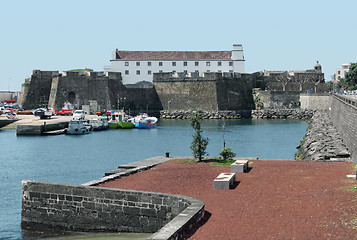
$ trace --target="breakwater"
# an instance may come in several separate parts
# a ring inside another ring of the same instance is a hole
[[[234,110],[228,111],[203,111],[203,119],[219,119],[223,118],[230,119],[258,118],[268,118],[266,119],[275,118],[279,118],[286,119],[284,118],[301,119],[308,119],[312,117],[315,111],[316,110],[304,109],[264,109],[260,110],[240,110],[232,111]],[[161,118],[168,119],[187,119],[196,111],[164,110],[160,112]]]
[[[326,111],[317,111],[311,119],[307,132],[298,147],[298,151],[296,155],[296,160],[313,161],[344,161],[349,160],[350,154],[340,135],[334,126]]]

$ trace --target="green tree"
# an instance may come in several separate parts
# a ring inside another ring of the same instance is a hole
[[[341,88],[342,87],[347,90],[356,90],[357,88],[357,63],[353,63],[350,67],[349,71],[345,74],[345,78],[344,79],[340,79],[338,84]]]
[[[225,148],[225,146],[219,154],[221,155],[222,159],[226,161],[226,160],[230,160],[234,158],[236,155],[236,153],[232,152],[232,149],[230,148]]]
[[[199,159],[199,161],[202,161],[202,157],[207,154],[206,150],[209,140],[210,139],[202,137],[201,133],[202,133],[201,127],[202,115],[202,111],[198,111],[190,117],[190,121],[191,125],[195,131],[193,135],[193,140],[190,146],[191,149],[194,157]]]
[[[350,67],[349,71],[346,74],[346,82],[348,86],[348,90],[356,90],[357,88],[357,63],[353,63]]]

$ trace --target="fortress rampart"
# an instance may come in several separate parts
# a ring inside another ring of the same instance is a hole
[[[77,109],[81,109],[83,105],[89,105],[91,101],[96,101],[100,109],[112,109],[123,108],[133,110],[161,110],[165,109],[188,110],[251,110],[256,108],[256,100],[252,93],[254,88],[260,88],[261,98],[263,108],[296,108],[300,106],[299,99],[299,94],[308,89],[309,92],[324,92],[326,88],[321,73],[299,75],[288,77],[283,74],[265,76],[261,71],[251,74],[208,72],[199,77],[196,72],[190,73],[154,73],[153,85],[136,85],[126,86],[122,84],[121,72],[109,72],[105,74],[101,72],[74,72],[70,71],[61,73],[57,71],[46,71],[34,70],[31,78],[27,79],[22,87],[22,98],[20,104],[24,109],[34,109],[40,107],[46,107],[61,108],[65,102],[70,102]]]
[[[351,155],[351,158],[354,163],[357,163],[357,139],[356,141],[357,131],[357,98],[353,98],[349,96],[337,95],[335,94],[330,97],[330,106],[328,112],[331,119],[334,125],[341,136],[349,151]]]

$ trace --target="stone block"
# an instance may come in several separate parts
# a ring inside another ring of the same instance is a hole
[[[220,173],[214,180],[214,189],[229,189],[231,185],[235,182],[236,178],[236,177],[235,173]]]

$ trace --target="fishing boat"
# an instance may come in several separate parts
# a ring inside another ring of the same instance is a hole
[[[70,127],[66,128],[65,133],[69,135],[80,135],[89,133],[91,130],[91,126],[84,123],[85,122],[79,119],[74,119],[76,120],[72,120],[69,122],[69,126]]]
[[[146,129],[151,128],[155,128],[158,120],[156,117],[150,117],[145,113],[143,114],[141,114],[131,119],[135,126],[135,128],[142,128]]]
[[[114,110],[111,114],[111,119],[109,122],[109,128],[113,128],[115,129],[119,128],[128,129],[133,128],[135,127],[134,123],[128,120],[128,117],[123,110],[119,112],[114,112]]]
[[[90,119],[88,122],[88,123],[93,129],[93,131],[99,131],[107,129],[109,126],[107,120],[105,123],[103,119]]]

